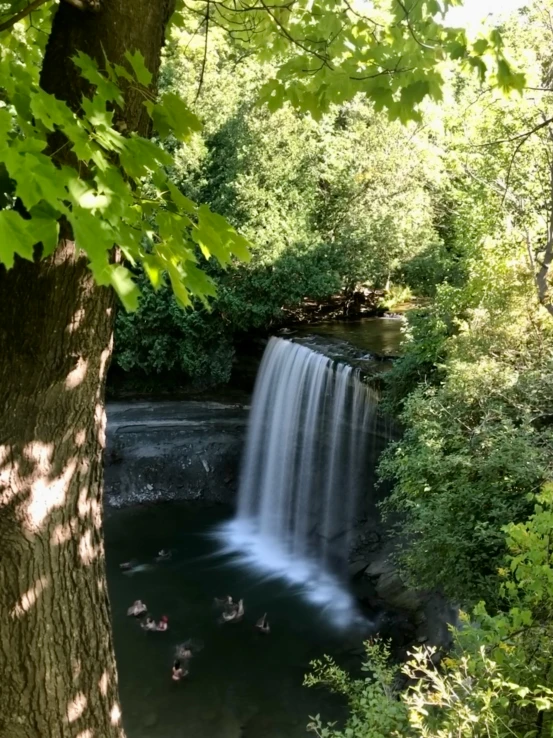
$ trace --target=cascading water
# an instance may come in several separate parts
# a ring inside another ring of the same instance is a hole
[[[378,432],[382,420],[370,391],[350,366],[333,362],[328,358],[305,347],[282,339],[271,338],[264,355],[256,382],[241,475],[237,516],[222,532],[227,549],[238,552],[262,571],[285,577],[302,586],[302,592],[311,600],[320,604],[337,625],[346,625],[356,618],[354,603],[344,584],[353,526],[361,493],[369,493],[374,481],[374,461],[378,453],[378,439],[389,435],[389,430]]]

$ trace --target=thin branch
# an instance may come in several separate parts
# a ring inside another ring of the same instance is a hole
[[[285,37],[293,44],[300,48],[308,54],[313,55],[320,59],[323,63],[323,65],[333,69],[327,58],[322,55],[318,52],[303,45],[299,40],[294,38],[287,29],[271,10],[269,6],[262,0],[261,3],[264,8]]]
[[[50,0],[34,0],[30,4],[6,21],[0,24],[0,32],[10,29],[14,25],[37,9],[42,5]]]
[[[508,167],[505,185],[505,189],[501,204],[503,205],[507,194],[510,182],[511,175],[515,159],[517,155],[532,133],[519,141],[510,159],[509,165]]]
[[[365,21],[370,23],[376,27],[385,28],[384,24],[379,23],[355,10],[347,0],[343,0],[344,4],[349,11],[355,16]]]
[[[223,2],[217,2],[217,0],[207,0],[209,5],[210,1],[213,5],[223,7],[227,11],[234,13],[248,13],[256,11],[266,11],[268,8],[278,10],[286,9],[291,10],[294,4],[293,0],[287,4],[279,5],[258,5],[248,6],[240,8],[236,7],[232,8],[227,5]]]
[[[196,103],[201,93],[203,85],[207,61],[208,51],[209,30],[210,12],[210,4],[208,0],[206,8],[205,21],[205,37],[204,54],[203,56],[198,85],[198,89],[195,98],[194,102]]]
[[[524,132],[510,138],[498,139],[484,143],[473,148],[484,148],[490,146],[498,145],[504,143],[512,143],[519,140],[528,138],[551,123],[553,123],[553,117],[547,119],[543,121],[539,124],[529,131]]]
[[[431,50],[435,47],[433,47],[424,43],[419,39],[415,33],[411,23],[409,19],[409,12],[407,8],[401,0],[396,0],[404,12],[407,25],[409,30],[412,37],[419,46],[424,49]]]
[[[548,231],[548,239],[544,251],[540,269],[536,276],[536,282],[538,290],[538,295],[540,303],[544,306],[549,313],[553,316],[553,305],[549,291],[548,277],[550,268],[553,261],[553,208],[552,206]],[[550,170],[551,194],[551,199],[553,202],[553,166]]]
[[[413,71],[413,68],[400,68],[396,66],[396,68],[383,70],[379,72],[373,74],[362,76],[350,76],[350,79],[357,81],[363,81],[369,79],[373,79],[382,76],[387,76],[395,74],[401,74],[407,72]]]

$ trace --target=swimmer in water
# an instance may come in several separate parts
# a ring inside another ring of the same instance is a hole
[[[122,569],[123,573],[128,576],[131,576],[138,573],[150,571],[153,569],[153,566],[149,564],[140,564],[136,562],[126,562],[129,566]]]
[[[122,571],[129,571],[135,567],[138,563],[136,559],[133,559],[126,562],[120,563],[119,566]]]
[[[140,617],[142,615],[147,611],[147,605],[140,600],[134,602],[132,606],[128,608],[127,613],[128,616]]]
[[[179,681],[189,674],[187,670],[183,669],[180,660],[176,659],[174,662],[172,669],[172,681]]]
[[[240,599],[237,605],[222,614],[222,622],[237,622],[241,621],[245,613],[243,599]]]
[[[204,645],[202,641],[197,639],[192,638],[176,646],[175,653],[175,658],[184,660],[185,662],[189,660],[202,650]]]
[[[265,613],[262,618],[258,620],[255,627],[261,633],[267,635],[270,633],[270,627],[267,618],[267,613]]]
[[[156,627],[157,631],[163,632],[168,630],[168,617],[165,615],[163,615],[160,620]]]
[[[172,552],[169,550],[165,549],[161,549],[158,553],[157,557],[155,558],[156,562],[160,562],[170,560],[172,557]]]
[[[157,630],[157,626],[153,618],[154,617],[148,616],[145,621],[141,623],[141,627],[146,631],[155,631]]]
[[[231,608],[236,606],[233,600],[232,596],[228,595],[222,598],[214,598],[214,602],[215,606],[223,608]]]

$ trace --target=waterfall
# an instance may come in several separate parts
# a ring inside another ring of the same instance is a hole
[[[338,363],[301,345],[277,338],[271,338],[265,351],[256,382],[241,473],[238,508],[235,519],[222,532],[228,548],[238,552],[261,571],[285,577],[302,586],[302,592],[311,600],[323,606],[337,624],[347,624],[355,615],[355,607],[345,585],[348,557],[352,542],[352,533],[360,499],[369,495],[374,482],[374,462],[380,448],[378,439],[389,436],[370,390],[351,366]]]

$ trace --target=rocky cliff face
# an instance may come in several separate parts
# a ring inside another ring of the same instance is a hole
[[[158,402],[108,403],[107,448],[105,470],[106,504],[113,507],[121,507],[140,503],[175,500],[200,500],[205,503],[233,502],[237,488],[238,468],[245,435],[249,407],[244,404],[227,404],[205,401],[166,401]]]

